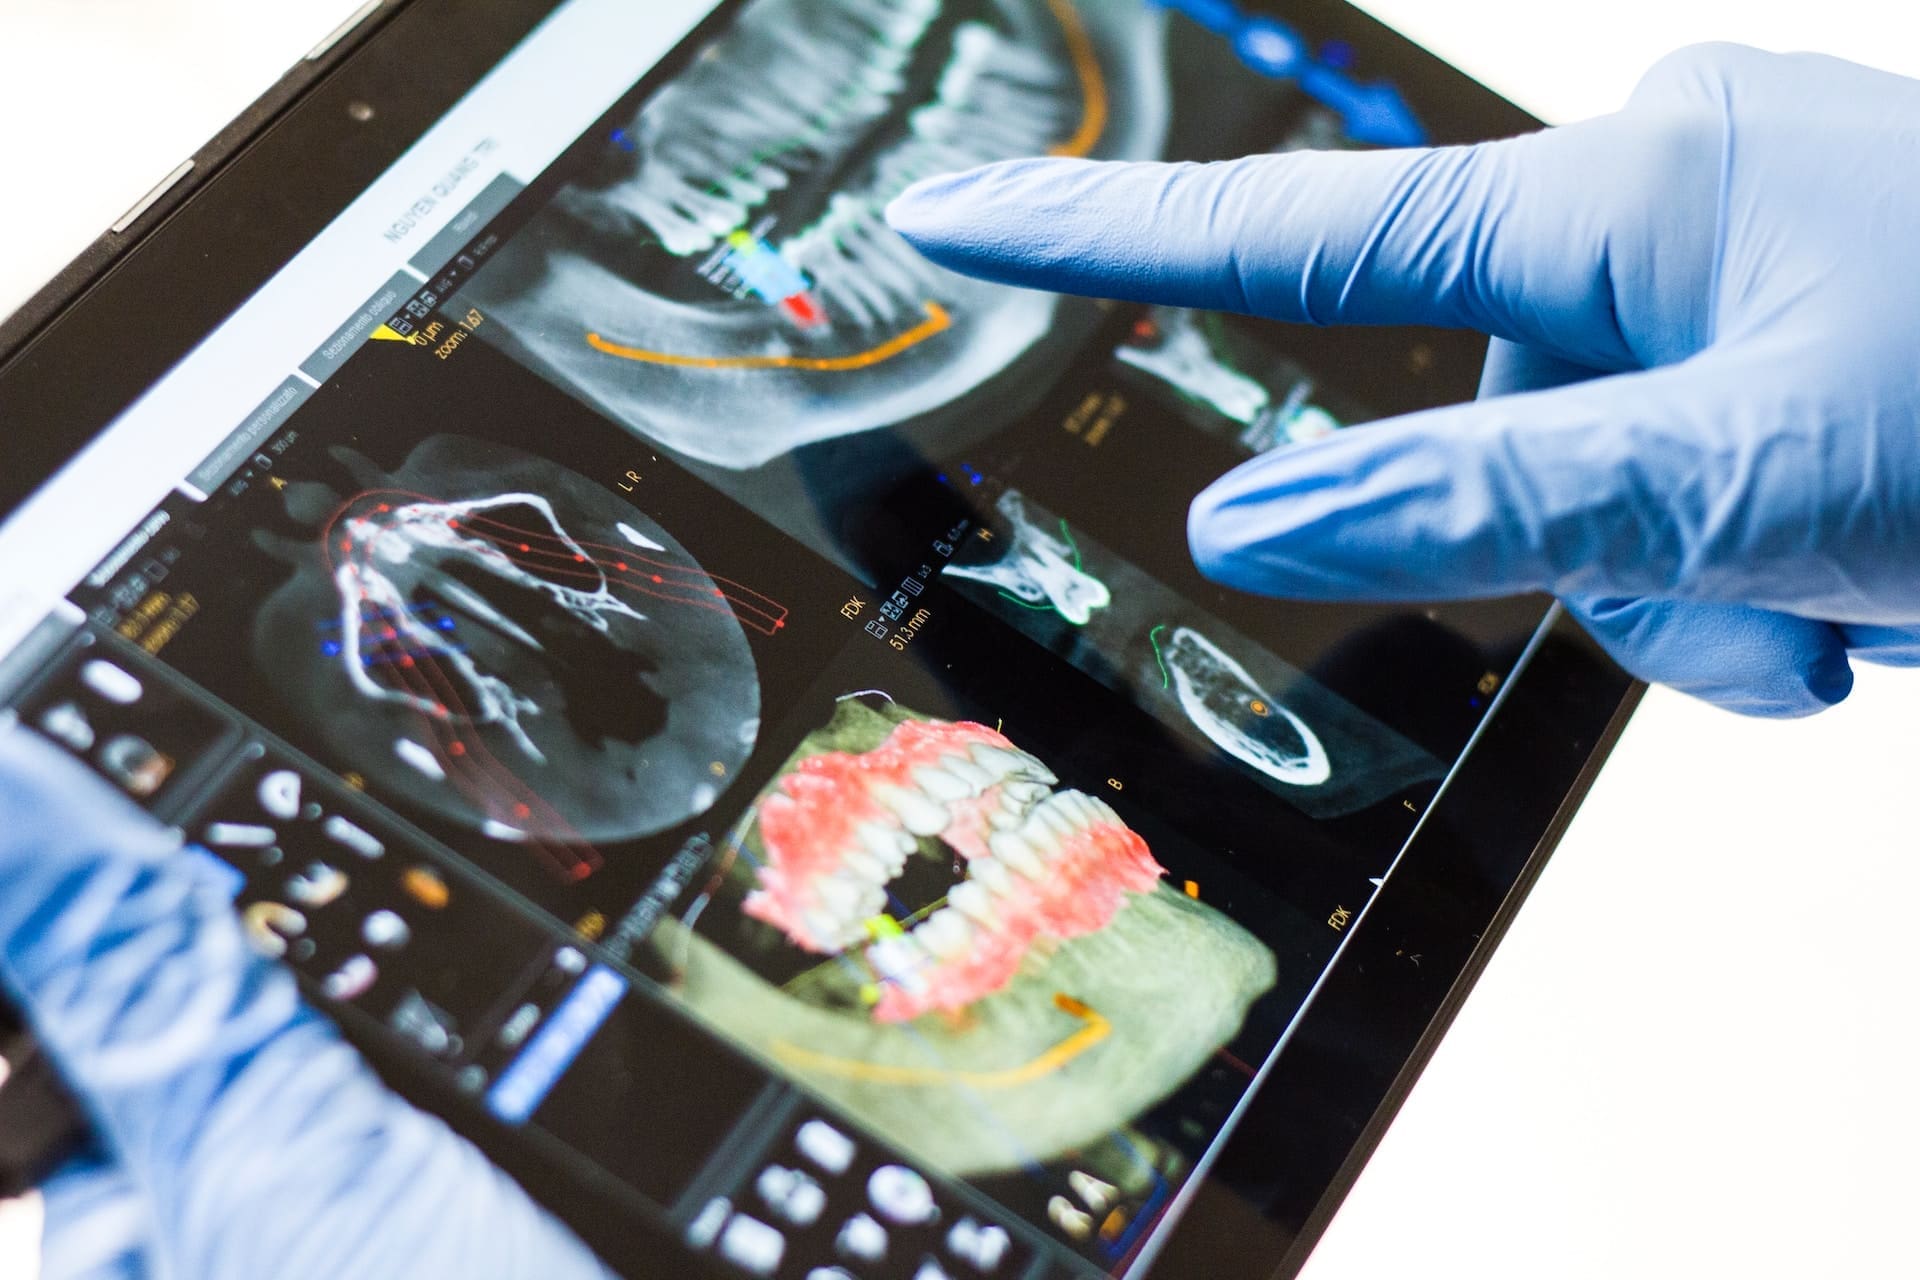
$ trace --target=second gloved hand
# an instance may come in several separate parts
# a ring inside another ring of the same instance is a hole
[[[1889,662],[1920,662],[1920,235],[1920,83],[1827,58],[1708,45],[1664,60],[1616,116],[1483,146],[1418,151],[1265,156],[1215,165],[1118,165],[1047,159],[989,167],[914,187],[889,211],[895,227],[941,265],[1018,285],[1319,323],[1428,324],[1475,328],[1496,338],[1478,403],[1408,416],[1256,458],[1218,482],[1195,503],[1189,534],[1203,570],[1229,586],[1304,599],[1418,600],[1550,590],[1633,672],[1751,714],[1802,715],[1842,699],[1852,686],[1849,653]]]
[[[45,1280],[136,1277],[142,1280],[278,1280],[450,1276],[482,1280],[614,1280],[613,1273],[469,1143],[389,1092],[332,1026],[300,1000],[291,974],[251,951],[219,878],[123,797],[27,729],[0,727],[0,986],[29,1022],[93,1125],[95,1148],[73,1158],[46,1183]]]

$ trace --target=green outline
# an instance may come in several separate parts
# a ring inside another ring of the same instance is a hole
[[[1161,624],[1149,631],[1149,640],[1152,647],[1163,678],[1163,690],[1170,688],[1170,675],[1162,655],[1157,637],[1160,632],[1166,629],[1168,624]]]
[[[1023,608],[1038,611],[1054,612],[1071,625],[1078,627],[1087,625],[1082,622],[1077,622],[1065,615],[1051,602],[1037,604],[1025,601],[1003,589],[996,591],[1000,597]],[[1083,558],[1065,518],[1059,518],[1058,523],[1061,534],[1071,551],[1076,572],[1085,573]]]
[[[1072,552],[1076,571],[1084,573],[1084,569],[1081,555],[1065,518],[1059,518],[1058,522],[1062,535]]]

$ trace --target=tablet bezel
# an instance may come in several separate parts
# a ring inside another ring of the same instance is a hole
[[[1153,1276],[1243,1280],[1296,1273],[1465,997],[1617,737],[1641,691],[1566,616],[1556,615],[1350,940],[1228,1141],[1177,1224],[1158,1238]],[[304,64],[193,158],[194,169],[124,233],[106,236],[0,328],[0,421],[36,424],[32,434],[11,432],[0,480],[0,518],[15,508],[264,283],[553,10],[559,0],[388,0],[323,57]],[[1372,74],[1389,74],[1419,102],[1446,99],[1455,109],[1434,125],[1440,142],[1524,132],[1538,123],[1362,13],[1334,0],[1302,0],[1286,7],[1286,19],[1316,41],[1342,40],[1361,50]],[[446,1106],[385,1045],[365,1043],[377,1065],[423,1105]],[[612,1223],[575,1223],[615,1262],[644,1267],[646,1252],[618,1239]],[[1227,1170],[1272,1170],[1259,1200],[1223,1188]],[[699,33],[648,78],[664,79],[699,41]],[[532,1180],[532,1163],[505,1159]],[[725,5],[707,23],[726,21]]]

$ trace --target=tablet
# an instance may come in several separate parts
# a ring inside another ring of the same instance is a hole
[[[1636,688],[1544,599],[1419,608],[1304,605],[1226,592],[1196,574],[1183,535],[1192,495],[1236,462],[1473,392],[1484,344],[1458,332],[1309,330],[1234,317],[1055,297],[961,280],[920,260],[884,224],[886,201],[918,177],[1021,154],[1145,160],[1469,140],[1531,128],[1526,116],[1341,4],[1115,0],[418,0],[372,5],[1,332],[0,700],[182,834],[182,855],[220,870],[253,942],[289,967],[399,1091],[449,1119],[627,1275],[939,1280],[1290,1275],[1299,1265],[1500,933],[1627,713]]]

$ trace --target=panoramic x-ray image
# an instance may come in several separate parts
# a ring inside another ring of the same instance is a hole
[[[283,491],[288,514],[312,533],[301,540],[260,533],[259,542],[294,570],[256,615],[253,657],[314,732],[373,785],[429,812],[528,849],[563,878],[581,879],[599,865],[592,843],[640,837],[675,825],[709,808],[756,743],[760,689],[745,628],[773,635],[785,620],[783,607],[743,585],[710,575],[667,530],[598,484],[534,455],[471,439],[439,435],[421,443],[391,475],[344,447],[332,452],[351,488],[295,483]]]
[[[1148,844],[1100,799],[1061,786],[1048,766],[987,725],[930,719],[874,693],[842,698],[830,722],[806,735],[735,833],[715,888],[653,934],[678,996],[692,1011],[927,1162],[961,1176],[1023,1168],[1095,1145],[1173,1093],[1238,1033],[1253,1002],[1276,981],[1274,953],[1226,915],[1170,885]]]
[[[1314,818],[1349,814],[1442,771],[1441,762],[1370,717],[1015,490],[1001,493],[985,529],[992,536],[968,538],[942,573],[949,585],[1191,740],[1217,749],[1247,773]]]
[[[1059,301],[1050,295],[983,284],[934,268],[885,225],[884,206],[913,181],[999,159],[1045,154],[1143,159],[1160,155],[1169,121],[1164,48],[1167,14],[1142,0],[758,0],[609,142],[598,170],[568,187],[461,294],[494,321],[484,331],[533,368],[647,439],[694,461],[726,469],[756,468],[802,445],[914,419],[949,405],[1005,370],[1048,334]]]

